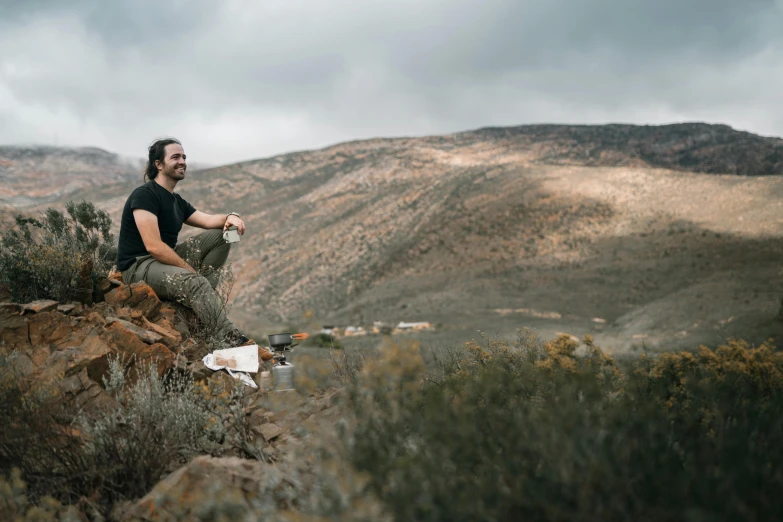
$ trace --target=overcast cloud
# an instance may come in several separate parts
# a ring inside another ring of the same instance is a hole
[[[0,143],[31,143],[97,146],[126,155],[143,156],[154,137],[173,135],[182,140],[190,160],[217,164],[262,157],[362,138],[440,134],[488,126],[533,123],[665,123],[694,120],[721,123],[760,134],[783,136],[783,2],[771,0],[385,0],[190,1],[0,0]]]

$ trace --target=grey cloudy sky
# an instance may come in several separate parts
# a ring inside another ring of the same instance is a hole
[[[191,160],[218,164],[318,147],[359,138],[440,134],[487,126],[532,123],[665,123],[691,120],[724,123],[759,134],[783,136],[783,1],[771,0],[261,0],[127,0],[0,0],[0,143],[34,143],[97,146],[126,155],[143,156],[154,137],[173,135],[181,139]]]

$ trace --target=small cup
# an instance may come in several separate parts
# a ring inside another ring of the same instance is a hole
[[[240,241],[240,236],[237,230],[237,228],[232,226],[225,230],[223,234],[224,240],[228,243],[235,243]]]

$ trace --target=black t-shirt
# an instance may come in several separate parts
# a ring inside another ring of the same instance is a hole
[[[178,235],[184,223],[196,210],[193,206],[182,198],[179,194],[171,193],[154,181],[149,181],[134,190],[126,201],[122,214],[118,245],[118,270],[123,271],[131,267],[138,256],[148,255],[134,218],[133,209],[142,209],[150,212],[157,216],[160,235],[163,242],[173,249],[176,245]]]

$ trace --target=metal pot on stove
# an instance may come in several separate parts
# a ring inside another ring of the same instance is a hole
[[[271,350],[278,353],[274,357],[276,362],[272,369],[273,385],[276,392],[288,391],[295,390],[294,375],[294,365],[286,361],[285,355],[284,351],[289,350],[298,344],[294,342],[309,338],[307,333],[294,333],[286,332],[284,333],[272,334],[268,336]]]
[[[295,341],[299,341],[307,339],[309,337],[307,333],[294,333],[286,332],[282,333],[272,334],[268,336],[270,347],[274,350],[272,351],[296,346]]]

